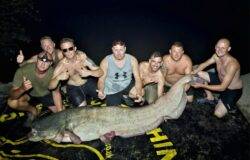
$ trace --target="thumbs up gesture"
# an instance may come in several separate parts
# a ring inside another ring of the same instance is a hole
[[[32,88],[32,84],[30,80],[28,80],[24,75],[23,77],[23,81],[22,86],[25,91],[26,91]]]
[[[16,59],[17,59],[17,63],[20,64],[24,61],[24,56],[22,50],[19,50],[19,53]]]

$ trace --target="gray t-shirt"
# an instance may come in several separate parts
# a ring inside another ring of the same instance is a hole
[[[119,92],[125,89],[130,83],[132,79],[132,72],[131,59],[131,55],[127,54],[125,54],[125,63],[123,67],[121,68],[120,68],[115,64],[113,55],[112,54],[105,57],[107,58],[108,66],[107,76],[105,81],[105,85],[104,92],[106,95],[114,94]]]

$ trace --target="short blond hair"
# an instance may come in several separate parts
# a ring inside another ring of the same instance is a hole
[[[74,42],[75,41],[71,38],[63,38],[62,40],[61,38],[60,45],[64,43],[69,42],[73,44],[74,45],[75,45]]]
[[[49,40],[53,42],[52,38],[49,36],[44,36],[40,38],[40,42],[44,40]]]

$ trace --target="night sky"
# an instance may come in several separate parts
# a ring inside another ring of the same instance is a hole
[[[124,1],[115,0],[109,1],[100,0],[82,1],[45,0],[35,1],[35,7],[39,12],[38,16],[42,21],[34,23],[30,26],[28,32],[32,40],[27,48],[23,48],[27,55],[40,51],[39,40],[41,36],[48,35],[52,37],[58,45],[61,38],[68,37],[75,39],[78,49],[86,52],[88,56],[98,64],[104,56],[111,53],[110,48],[113,40],[120,39],[126,42],[128,53],[136,56],[139,61],[146,60],[153,51],[158,51],[167,54],[171,44],[175,41],[183,42],[185,51],[191,58],[195,64],[202,62],[211,56],[214,51],[214,45],[219,38],[225,37],[230,39],[232,44],[231,54],[240,61],[242,68],[242,73],[246,73],[250,72],[249,62],[250,46],[250,27],[249,23],[250,19],[250,6],[248,0],[234,1],[236,0],[206,0],[169,0],[133,1],[130,0]]]

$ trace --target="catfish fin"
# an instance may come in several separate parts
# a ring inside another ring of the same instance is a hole
[[[80,144],[82,142],[79,136],[78,136],[74,133],[71,131],[68,130],[64,131],[64,134],[67,134],[69,137],[72,143],[73,142],[75,144]]]

